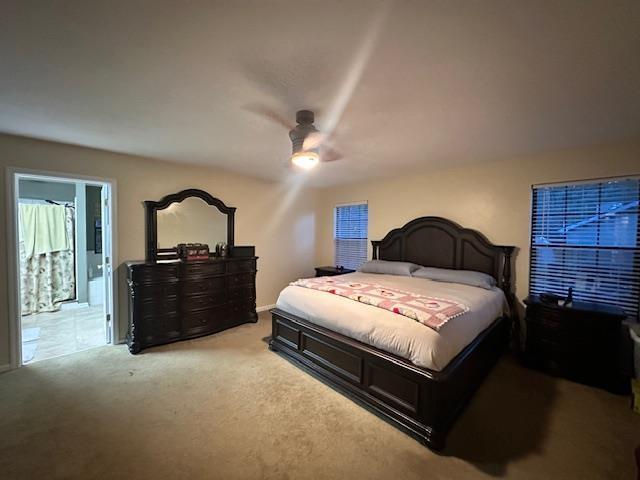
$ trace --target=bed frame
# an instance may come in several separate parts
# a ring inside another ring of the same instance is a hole
[[[445,369],[439,372],[419,367],[404,359],[304,320],[280,309],[273,309],[272,314],[272,337],[269,344],[270,349],[278,352],[302,368],[412,436],[430,448],[437,450],[443,448],[446,436],[457,417],[501,354],[508,342],[511,321],[506,317],[498,318],[448,364]],[[452,221],[437,217],[421,217],[391,231],[380,241],[373,241],[373,259],[411,262],[426,266],[480,271],[493,276],[504,291],[510,303],[512,298],[511,259],[514,247],[493,245],[479,232],[461,227]]]

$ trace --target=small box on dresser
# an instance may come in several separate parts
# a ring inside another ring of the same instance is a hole
[[[620,345],[622,322],[626,316],[625,312],[617,307],[593,303],[575,301],[568,307],[542,301],[538,295],[531,295],[525,300],[526,310],[526,337],[524,357],[525,365],[579,382],[603,388],[615,393],[629,393],[629,378],[623,374],[621,363]]]
[[[218,332],[244,323],[257,321],[255,280],[257,257],[213,258],[209,260],[189,262],[178,261],[165,263],[155,262],[127,262],[127,280],[129,287],[129,326],[127,341],[130,351],[135,354],[147,347]]]

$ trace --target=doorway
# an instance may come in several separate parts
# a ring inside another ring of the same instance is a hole
[[[15,227],[12,259],[15,281],[13,311],[17,327],[14,331],[13,356],[15,367],[108,344],[115,338],[113,311],[112,238],[112,182],[15,172],[12,176],[12,223]]]

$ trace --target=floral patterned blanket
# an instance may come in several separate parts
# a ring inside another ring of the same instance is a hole
[[[318,278],[301,279],[291,283],[290,285],[317,290],[341,296],[355,301],[387,310],[412,319],[437,331],[448,321],[469,311],[468,306],[454,300],[432,297],[385,287],[375,284],[343,281],[335,277],[316,277]]]

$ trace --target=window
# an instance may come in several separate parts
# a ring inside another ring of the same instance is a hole
[[[335,211],[334,241],[335,251],[335,261],[336,265],[351,269],[357,269],[367,258],[368,203],[337,205]]]
[[[640,281],[640,224],[639,220],[640,178],[614,179],[562,185],[533,186],[530,280],[531,293],[551,292],[565,296],[569,287],[573,287],[576,300],[592,301],[621,306],[631,318],[638,318]]]

